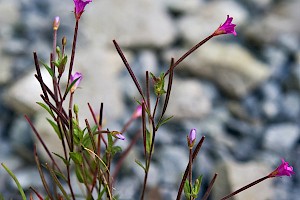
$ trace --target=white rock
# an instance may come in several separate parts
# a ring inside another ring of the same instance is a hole
[[[267,130],[266,129],[263,145],[264,143],[264,148],[283,154],[287,154],[293,147],[296,143],[299,138],[300,134],[299,128],[296,124],[288,123],[281,123],[283,124],[278,124],[270,126]]]
[[[209,41],[204,47],[200,47],[194,54],[189,57],[179,65],[177,70],[181,70],[188,71],[197,76],[208,78],[214,82],[229,95],[237,97],[242,97],[247,94],[252,89],[256,87],[270,76],[271,72],[268,66],[256,59],[243,47],[237,44],[220,43]],[[168,52],[167,58],[171,56],[177,58],[184,53],[176,51],[177,52]]]
[[[218,173],[218,176],[212,190],[212,199],[220,199],[226,195],[262,177],[267,175],[272,171],[269,167],[264,164],[259,162],[253,161],[246,163],[237,163],[232,161],[228,161],[219,164],[216,168],[215,173]],[[250,188],[234,196],[234,200],[259,199],[274,199],[273,194],[274,192],[272,188],[272,182],[267,180],[258,185]]]
[[[282,1],[274,6],[272,10],[271,10],[263,17],[258,20],[254,18],[253,19],[252,23],[250,23],[245,27],[246,29],[244,35],[249,38],[250,41],[255,41],[257,45],[268,44],[278,42],[283,43],[284,48],[287,46],[292,49],[294,48],[295,44],[299,44],[300,27],[297,25],[300,19],[300,14],[299,9],[300,5],[300,1],[296,0],[292,0],[290,1]],[[292,39],[292,44],[290,44],[291,42]]]
[[[170,116],[174,116],[174,119],[178,119],[197,118],[197,119],[201,118],[207,114],[211,111],[211,101],[207,98],[201,85],[199,81],[189,79],[187,80],[181,80],[174,77],[172,90],[170,99],[166,114]]]
[[[133,0],[119,1],[121,0],[105,0],[101,1],[94,1],[92,6],[85,9],[89,12],[85,12],[82,18],[85,20],[85,28],[82,30],[86,36],[88,38],[94,43],[98,45],[107,45],[111,46],[111,42],[114,38],[121,46],[132,47],[150,46],[151,47],[162,47],[170,44],[173,40],[176,33],[172,23],[171,18],[164,10],[162,5],[158,1],[144,0],[137,1]]]

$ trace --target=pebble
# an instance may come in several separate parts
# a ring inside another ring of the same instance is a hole
[[[299,138],[300,134],[299,128],[296,124],[290,123],[283,123],[279,124],[271,125],[265,130],[264,141],[263,145],[265,149],[269,150],[274,151],[281,154],[287,154],[294,146]]]

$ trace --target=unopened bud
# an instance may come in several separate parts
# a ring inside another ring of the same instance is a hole
[[[65,46],[66,46],[67,40],[66,36],[63,36],[62,41],[62,45]]]
[[[53,30],[56,30],[54,31],[58,30],[60,24],[60,20],[59,16],[56,16],[53,22]]]

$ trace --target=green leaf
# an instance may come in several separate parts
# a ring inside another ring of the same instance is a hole
[[[17,178],[11,170],[3,163],[1,163],[1,164],[7,172],[13,179],[16,184],[19,191],[21,195],[23,200],[26,200],[26,196],[22,187],[19,182]]]
[[[101,200],[104,193],[105,193],[106,189],[107,188],[103,188],[102,190],[98,195],[97,200]]]
[[[139,160],[135,159],[135,161],[146,173],[147,171],[146,169],[141,162]]]
[[[146,130],[146,151],[149,155],[150,154],[152,139],[152,132],[151,134],[147,128]]]
[[[164,73],[161,73],[159,78],[155,77],[155,74],[154,76],[151,72],[150,75],[154,82],[154,91],[156,95],[157,96],[161,96],[161,95],[166,93],[165,89],[164,91],[164,86],[165,80]]]
[[[0,192],[0,200],[4,200],[4,198],[2,194]]]
[[[174,117],[172,116],[169,117],[161,120],[160,120],[156,128],[157,129],[161,126],[166,123],[171,119]]]
[[[54,152],[51,152],[58,157],[63,161],[66,166],[70,164],[69,161],[64,158],[60,155]]]
[[[70,90],[74,85],[80,78],[79,76],[78,78],[73,81],[69,86],[67,89],[66,93],[68,93]]]
[[[83,158],[81,154],[77,152],[70,152],[69,154],[71,158],[74,162],[75,164],[80,165],[82,164],[83,160]]]
[[[41,61],[40,62],[46,69],[52,78],[53,76],[54,78],[54,73],[50,67],[45,63]]]
[[[81,170],[80,167],[81,166],[76,165],[75,168],[75,172],[77,179],[80,183],[84,183],[83,175]]]
[[[199,193],[202,181],[203,175],[201,175],[196,179],[193,189],[193,194],[196,195],[197,198],[198,193]]]
[[[66,182],[68,181],[66,177],[64,176],[65,175],[56,170],[53,170],[56,175],[61,178]]]
[[[48,106],[41,102],[36,102],[36,103],[46,110],[51,116],[52,118],[56,118],[55,117],[52,111]]]
[[[114,142],[113,141],[113,137],[111,133],[108,133],[107,136],[108,142],[107,151],[111,153],[113,146]]]
[[[190,199],[191,193],[191,189],[190,184],[188,180],[186,180],[184,186],[184,193],[187,199]]]
[[[56,123],[51,120],[52,119],[46,118],[47,120],[50,124],[58,136],[60,140],[62,139],[61,134],[60,135],[59,129]]]
[[[118,153],[121,152],[122,152],[122,148],[119,146],[113,146],[112,149],[111,154],[112,152],[112,156],[113,156]]]

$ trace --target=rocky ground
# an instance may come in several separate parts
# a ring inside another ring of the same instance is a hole
[[[100,102],[104,102],[107,126],[117,129],[126,121],[135,107],[134,97],[140,97],[134,85],[113,46],[112,42],[115,38],[123,49],[136,75],[142,80],[146,69],[158,75],[162,70],[166,70],[171,57],[178,58],[181,54],[215,30],[226,18],[227,14],[234,17],[234,22],[237,26],[237,37],[227,35],[214,38],[198,50],[175,70],[174,86],[167,115],[174,115],[174,119],[158,133],[154,161],[150,172],[149,195],[157,194],[151,199],[175,199],[179,181],[188,161],[188,151],[186,145],[186,136],[191,128],[197,128],[199,137],[205,134],[206,140],[195,166],[194,175],[205,174],[204,183],[206,185],[216,171],[219,175],[211,199],[217,199],[233,190],[267,174],[280,163],[283,157],[295,167],[296,175],[291,178],[286,177],[265,181],[254,188],[237,196],[236,200],[254,199],[291,200],[299,199],[300,193],[299,189],[300,147],[300,27],[298,23],[300,19],[300,0],[244,0],[240,1],[228,0],[137,0],[96,0],[87,7],[80,24],[78,49],[75,60],[75,70],[83,73],[84,77],[81,88],[75,95],[76,101],[80,106],[84,117],[89,117],[87,102],[98,108]],[[53,18],[58,15],[61,20],[59,39],[64,35],[68,36],[69,54],[74,22],[72,1],[13,0],[9,1],[0,0],[1,25],[0,34],[0,162],[6,163],[16,174],[25,190],[29,192],[29,186],[42,187],[38,173],[34,166],[32,151],[34,138],[30,128],[22,115],[27,114],[31,116],[39,130],[55,149],[55,139],[48,131],[44,113],[35,102],[40,101],[39,96],[41,92],[35,79],[32,52],[37,51],[40,58],[47,61],[51,47],[51,28]],[[129,156],[121,177],[115,186],[122,199],[137,199],[137,192],[141,185],[143,172],[134,162],[134,158],[140,158],[140,149],[138,145]],[[20,199],[15,186],[4,170],[0,168],[0,191],[6,199]],[[119,144],[126,148],[128,140]],[[129,137],[135,133],[128,131]]]

